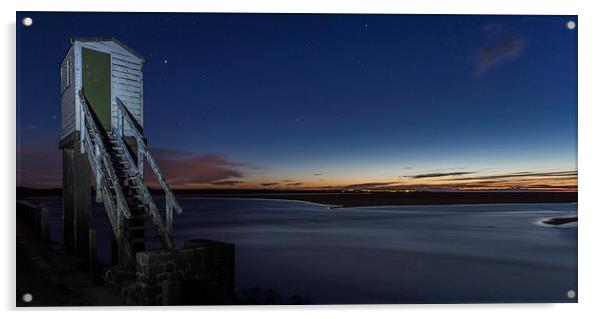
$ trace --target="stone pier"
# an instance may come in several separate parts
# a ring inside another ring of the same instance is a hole
[[[183,248],[140,252],[136,254],[136,272],[122,270],[115,268],[108,271],[105,276],[105,282],[107,286],[124,297],[127,304],[138,305],[218,305],[231,304],[235,302],[234,283],[234,245],[210,240],[199,239],[186,242]]]

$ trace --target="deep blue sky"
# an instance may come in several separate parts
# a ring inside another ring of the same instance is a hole
[[[576,170],[577,112],[577,30],[567,30],[566,21],[578,19],[571,16],[347,15],[231,14],[149,14],[17,13],[17,21],[28,15],[35,21],[29,29],[17,23],[18,131],[22,184],[32,184],[30,172],[49,183],[60,174],[57,145],[60,135],[60,79],[57,65],[69,47],[71,37],[114,36],[147,58],[144,70],[144,132],[170,174],[172,183],[184,185],[226,185],[279,187],[330,186],[367,182],[416,184],[415,176],[427,174],[471,173],[451,176],[561,172]],[[42,165],[33,159],[44,156],[54,159]],[[178,176],[193,170],[189,178]]]

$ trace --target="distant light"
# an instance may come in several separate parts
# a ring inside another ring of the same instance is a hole
[[[22,22],[24,26],[28,27],[32,25],[33,23],[33,19],[30,17],[26,17],[22,19]]]
[[[572,21],[568,21],[566,24],[567,29],[571,30],[575,29],[576,25],[576,23],[575,22],[571,20]]]
[[[166,58],[164,61],[164,64],[168,64],[168,60]]]

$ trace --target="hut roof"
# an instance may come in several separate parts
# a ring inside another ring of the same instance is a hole
[[[106,42],[110,41],[120,46],[129,52],[133,55],[139,58],[144,62],[142,63],[146,62],[146,61],[145,57],[135,51],[114,37],[74,37],[76,38],[71,38],[71,41],[72,45],[75,41],[84,42]]]

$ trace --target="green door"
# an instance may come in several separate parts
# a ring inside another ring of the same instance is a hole
[[[83,71],[82,84],[84,94],[89,103],[92,110],[94,112],[102,127],[108,132],[111,128],[111,59],[110,54],[97,51],[92,49],[82,48],[82,59]]]

